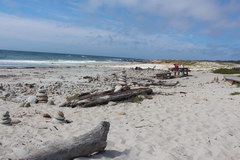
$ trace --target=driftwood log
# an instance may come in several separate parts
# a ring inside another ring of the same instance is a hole
[[[95,153],[96,153],[100,152],[104,150],[107,144],[107,136],[109,131],[110,123],[105,121],[102,121],[96,128],[89,132],[83,135],[76,138],[73,138],[69,140],[51,144],[50,146],[42,148],[31,154],[26,158],[21,159],[23,160],[71,160],[75,158],[85,156],[89,156]]]
[[[132,89],[116,92],[115,92],[112,90],[107,91],[94,94],[90,95],[83,96],[78,98],[77,100],[73,100],[69,102],[66,102],[60,105],[60,107],[71,107],[73,108],[78,106],[81,107],[85,108],[86,107],[91,107],[99,105],[106,104],[111,101],[115,101],[114,102],[125,100],[142,94],[151,94],[153,93],[152,89],[148,88],[140,88],[136,89]]]

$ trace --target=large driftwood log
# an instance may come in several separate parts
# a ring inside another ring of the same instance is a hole
[[[125,100],[142,94],[152,94],[152,89],[148,88],[139,88],[137,89],[131,89],[123,91],[116,92],[112,91],[107,91],[99,93],[92,95],[87,95],[80,98],[79,99],[68,102],[63,103],[60,107],[73,107],[73,108],[78,106],[81,107],[92,107],[98,105],[106,104],[111,101],[115,101],[114,102]]]
[[[107,144],[107,135],[109,131],[110,123],[105,121],[102,121],[96,128],[89,132],[83,135],[76,138],[73,138],[69,140],[56,143],[54,143],[51,145],[47,147],[42,148],[31,154],[26,158],[22,159],[23,160],[70,160],[74,158],[85,156],[89,156],[93,154],[94,153],[100,152],[104,150]]]

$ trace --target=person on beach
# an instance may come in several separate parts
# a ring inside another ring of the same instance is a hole
[[[174,72],[174,76],[176,76],[176,73],[177,71],[179,76],[179,65],[178,64],[174,64],[174,70],[173,68]]]
[[[179,67],[179,72],[182,72],[182,75],[184,75],[184,66],[181,64]]]
[[[179,69],[179,65],[178,64],[174,64],[174,70],[177,71]]]

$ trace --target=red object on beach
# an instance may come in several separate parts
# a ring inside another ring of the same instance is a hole
[[[44,116],[42,117],[46,118],[50,118],[52,117],[48,114],[46,113],[42,115]]]
[[[177,70],[179,69],[179,65],[178,64],[174,64],[174,69]]]

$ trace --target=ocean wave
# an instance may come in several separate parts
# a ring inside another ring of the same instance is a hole
[[[98,61],[92,60],[82,60],[78,61],[74,60],[76,61],[70,60],[46,60],[48,61],[44,60],[40,61],[41,60],[0,60],[0,64],[78,64],[91,63],[95,63]]]

